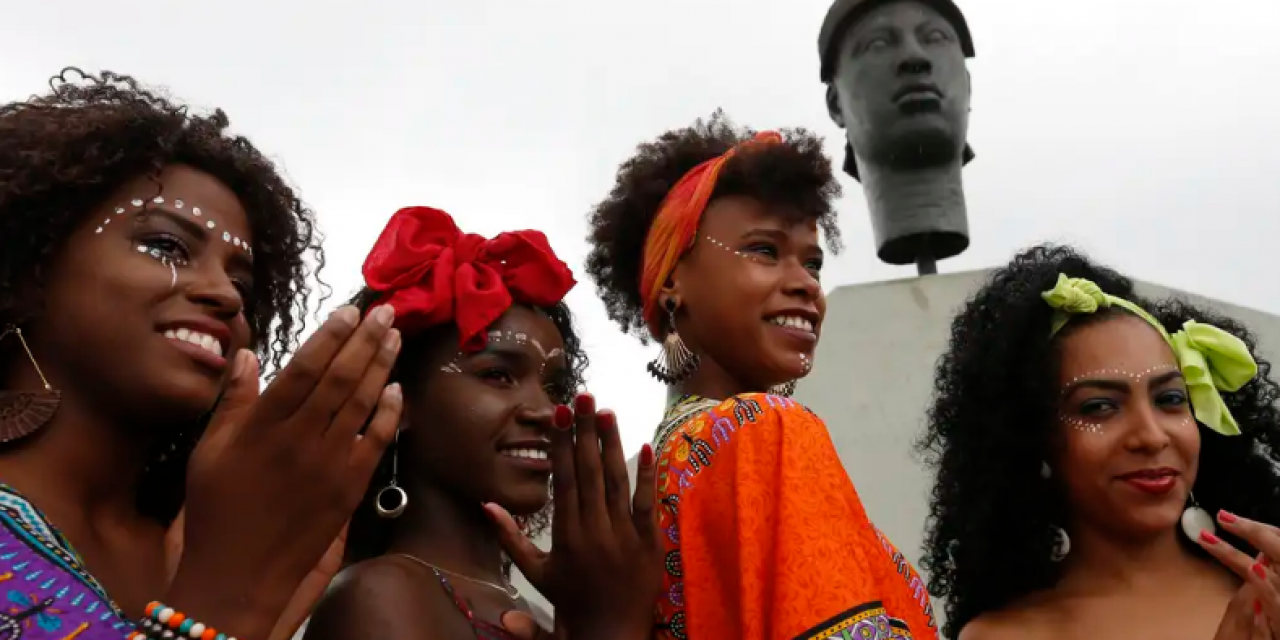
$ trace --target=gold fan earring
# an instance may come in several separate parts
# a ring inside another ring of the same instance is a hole
[[[0,333],[0,342],[11,334],[16,336],[43,385],[44,389],[40,391],[14,391],[0,390],[0,443],[6,443],[21,439],[37,431],[51,420],[60,404],[61,392],[53,388],[45,377],[23,336],[21,329],[15,326],[10,326]]]

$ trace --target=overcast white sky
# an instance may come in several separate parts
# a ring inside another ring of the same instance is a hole
[[[465,229],[489,235],[514,228],[540,228],[576,271],[587,253],[585,215],[612,185],[614,171],[638,143],[724,107],[737,121],[758,128],[805,126],[824,134],[838,162],[843,137],[825,115],[815,39],[829,0],[577,0],[507,1],[380,0],[329,8],[318,2],[225,0],[216,2],[46,0],[9,4],[0,25],[0,97],[14,99],[45,90],[47,78],[66,64],[129,73],[202,107],[224,107],[236,128],[281,163],[319,216],[327,237],[328,279],[339,299],[360,285],[359,266],[386,219],[402,205],[431,205],[451,211]],[[973,244],[966,254],[939,265],[944,272],[993,266],[1020,247],[1044,240],[1070,241],[1140,278],[1280,314],[1280,174],[1280,4],[1273,0],[960,0],[976,39],[971,142],[978,156],[965,172]],[[589,389],[620,415],[629,455],[647,440],[660,415],[665,391],[643,369],[651,353],[614,329],[585,276],[570,297],[594,362]],[[876,261],[861,190],[846,178],[841,223],[848,249],[823,272],[828,287],[914,275],[914,267],[893,268]]]

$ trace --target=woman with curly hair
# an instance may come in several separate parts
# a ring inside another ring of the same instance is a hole
[[[820,140],[803,130],[757,133],[736,127],[718,111],[710,120],[664,134],[622,165],[613,192],[594,210],[588,266],[611,316],[626,331],[662,342],[662,355],[649,369],[678,395],[655,434],[660,528],[664,531],[665,589],[656,606],[660,637],[680,639],[878,637],[930,638],[935,636],[928,596],[913,569],[871,524],[839,459],[823,421],[787,396],[810,369],[826,305],[819,278],[823,260],[819,229],[833,251],[839,244],[832,201],[840,192]]]
[[[447,213],[423,206],[398,210],[382,233],[363,266],[366,285],[354,301],[361,310],[391,304],[405,342],[391,377],[405,388],[406,408],[396,442],[388,452],[351,524],[347,567],[317,609],[305,635],[308,640],[364,638],[511,638],[502,625],[504,613],[530,610],[508,578],[510,563],[503,558],[503,524],[513,513],[521,525],[514,535],[537,535],[549,522],[549,483],[557,447],[562,456],[576,413],[579,439],[598,462],[603,448],[619,499],[626,505],[628,479],[615,419],[610,411],[597,415],[591,396],[573,397],[582,384],[588,360],[563,299],[575,283],[571,270],[556,257],[542,232],[528,230],[503,233],[491,239],[461,232]],[[624,638],[601,609],[589,630],[581,618],[570,626],[576,637]],[[637,516],[637,523],[652,519],[652,505]]]
[[[1255,622],[1280,623],[1274,570],[1253,566],[1252,553],[1280,559],[1276,533],[1256,522],[1279,523],[1280,387],[1268,377],[1270,364],[1253,359],[1254,339],[1240,323],[1182,301],[1149,302],[1138,297],[1130,280],[1066,247],[1040,246],[1025,251],[991,277],[953,320],[950,347],[939,361],[927,435],[921,445],[937,468],[924,562],[933,596],[946,599],[947,635],[966,639],[1155,637],[1208,638],[1248,637]],[[1213,512],[1225,531],[1214,532]]]
[[[308,598],[294,599],[305,579],[338,536],[393,431],[399,411],[396,390],[384,390],[386,314],[362,325],[352,309],[340,311],[307,342],[259,399],[257,355],[278,365],[296,343],[309,295],[307,254],[323,264],[312,217],[269,161],[244,138],[228,136],[222,111],[203,118],[117,74],[85,75],[70,69],[54,79],[51,92],[0,107],[0,477],[0,588],[8,605],[0,613],[0,636],[25,639],[228,638],[219,628],[253,638],[287,638],[305,612]],[[355,437],[376,405],[378,412],[362,440]]]

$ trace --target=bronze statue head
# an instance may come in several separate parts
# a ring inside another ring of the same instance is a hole
[[[820,33],[821,78],[827,85],[827,105],[832,120],[847,131],[845,171],[859,179],[855,155],[862,160],[901,169],[945,163],[957,158],[966,163],[974,156],[966,141],[971,86],[964,59],[975,56],[972,39],[964,17],[950,0],[837,0],[829,11]]]
[[[870,201],[882,260],[895,264],[908,264],[925,253],[938,259],[961,253],[969,243],[962,195],[959,191],[959,169],[975,156],[966,142],[971,88],[965,59],[975,56],[972,37],[960,9],[950,0],[835,0],[818,34],[822,81],[826,84],[826,101],[831,119],[846,132],[845,172],[862,183]],[[932,205],[925,188],[931,182],[937,199]]]

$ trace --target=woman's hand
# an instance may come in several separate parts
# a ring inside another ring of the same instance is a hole
[[[1250,637],[1254,639],[1280,639],[1280,579],[1270,559],[1280,558],[1280,528],[1237,516],[1222,510],[1218,515],[1218,522],[1228,531],[1242,539],[1259,551],[1257,558],[1251,558],[1222,539],[1207,532],[1201,533],[1198,544],[1246,582],[1236,600],[1244,598],[1251,609],[1253,636],[1222,636],[1227,637]],[[1237,627],[1243,624],[1243,613],[1237,611]],[[1232,606],[1243,606],[1233,600]],[[1227,626],[1228,620],[1224,618],[1223,626]],[[1233,614],[1229,608],[1228,617]]]
[[[362,323],[356,308],[346,307],[334,313],[259,397],[257,363],[249,352],[238,352],[231,382],[189,464],[181,559],[165,603],[200,621],[240,637],[268,638],[303,582],[327,553],[362,497],[381,454],[394,435],[403,402],[397,385],[384,386],[400,347],[399,333],[390,328],[394,315],[388,306],[375,311]]]
[[[557,633],[543,631],[518,616],[507,615],[503,622],[509,629],[527,639],[575,638],[646,639],[651,635],[654,604],[661,588],[662,570],[661,544],[654,509],[655,464],[651,448],[646,444],[640,455],[635,494],[631,493],[615,415],[610,411],[596,411],[594,399],[585,393],[576,399],[574,412],[567,407],[557,407],[551,442],[553,499],[552,548],[549,554],[540,550],[521,533],[512,516],[493,503],[485,507],[500,528],[503,546],[523,575],[555,606]]]

